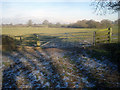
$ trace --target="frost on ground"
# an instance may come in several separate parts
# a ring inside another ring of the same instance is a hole
[[[115,65],[107,60],[103,60],[103,61],[91,58],[89,58],[89,57],[83,49],[80,49],[82,53],[77,53],[75,49],[66,49],[50,48],[42,49],[38,47],[37,48],[33,47],[24,47],[23,49],[18,51],[19,52],[14,52],[10,54],[6,54],[2,56],[3,64],[2,70],[3,74],[2,87],[5,88],[47,88],[51,87],[58,88],[68,88],[66,87],[75,88],[94,87],[120,87],[120,84],[118,80],[119,78],[119,74],[120,74],[117,70],[117,65]]]

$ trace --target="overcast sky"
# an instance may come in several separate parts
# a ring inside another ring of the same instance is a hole
[[[89,20],[92,19],[98,21],[102,20],[103,19],[108,19],[113,21],[119,18],[117,13],[109,15],[110,14],[108,14],[104,16],[96,15],[92,6],[90,6],[91,2],[91,0],[22,0],[24,1],[18,0],[2,0],[0,4],[2,4],[2,8],[0,5],[0,7],[2,10],[1,14],[0,14],[2,17],[2,22],[5,23],[11,23],[15,24],[22,23],[26,23],[29,19],[33,20],[34,23],[40,23],[44,20],[46,19],[50,22],[54,23],[58,22],[63,23],[70,23],[78,21],[76,20],[81,20],[85,19]]]

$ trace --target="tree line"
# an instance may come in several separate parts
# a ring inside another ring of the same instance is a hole
[[[73,23],[69,25],[68,26],[68,27],[73,28],[107,28],[112,26],[114,22],[113,22],[109,20],[103,20],[100,22],[93,20],[83,20],[79,21],[75,22],[77,23]]]
[[[112,21],[105,19],[103,20],[100,21],[100,22],[93,20],[78,20],[77,22],[68,24],[63,24],[59,23],[59,22],[54,24],[48,21],[49,20],[45,20],[40,24],[36,24],[32,22],[34,21],[30,20],[27,20],[29,21],[25,24],[17,24],[13,25],[12,23],[8,24],[3,24],[3,26],[25,26],[30,27],[28,26],[37,27],[48,27],[63,28],[106,28],[114,26],[112,25],[117,25],[118,23],[118,21],[120,21],[120,19],[118,20]]]

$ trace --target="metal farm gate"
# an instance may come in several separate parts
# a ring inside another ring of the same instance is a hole
[[[85,46],[89,46],[93,44],[93,33],[91,32],[72,32],[70,33],[66,33],[50,34],[46,34],[42,33],[38,34],[25,35],[21,36],[15,36],[16,41],[17,45],[30,46],[38,47],[53,48],[63,48],[78,47]]]

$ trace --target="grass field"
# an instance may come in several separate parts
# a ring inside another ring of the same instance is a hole
[[[48,28],[34,27],[14,27],[10,26],[12,27],[2,27],[2,34],[7,34],[12,35],[16,36],[15,35],[18,36],[16,35],[21,35],[30,34],[39,33],[54,34],[63,33],[78,32],[92,32],[100,29],[92,28],[93,29],[85,28],[84,29],[78,28]],[[118,32],[118,28],[119,27],[115,26],[113,28],[113,34],[117,34]]]
[[[30,34],[39,33],[54,34],[63,33],[78,32],[83,32],[88,31],[86,32],[90,31],[89,32],[97,30],[98,29],[82,29],[68,28],[47,28],[33,27],[3,27],[2,32],[2,34],[17,35],[21,35]]]

